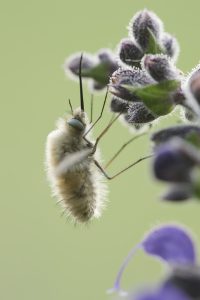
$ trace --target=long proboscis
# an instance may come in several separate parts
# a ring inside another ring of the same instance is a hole
[[[82,111],[84,112],[84,102],[83,93],[82,78],[82,64],[83,54],[82,52],[80,57],[79,72],[79,77],[80,93],[80,106]]]

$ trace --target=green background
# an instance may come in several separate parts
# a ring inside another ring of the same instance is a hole
[[[199,26],[200,1],[177,1],[107,0],[95,1],[89,0],[19,1],[2,1],[0,13],[1,58],[1,119],[1,159],[0,168],[1,172],[0,245],[0,298],[7,300],[56,300],[100,300],[113,298],[106,295],[106,289],[111,287],[120,264],[133,245],[139,242],[146,231],[158,224],[170,221],[182,222],[193,230],[198,240],[200,233],[199,204],[194,201],[181,205],[163,203],[157,199],[166,187],[153,181],[150,162],[144,162],[120,177],[109,183],[109,202],[101,218],[87,226],[75,226],[64,217],[60,217],[60,210],[51,197],[44,169],[45,143],[47,134],[54,128],[55,120],[68,110],[67,100],[70,96],[73,106],[78,106],[79,96],[78,85],[65,77],[62,67],[65,57],[78,50],[93,52],[102,47],[115,48],[121,38],[127,36],[126,26],[133,15],[140,9],[147,8],[155,11],[165,23],[165,30],[177,36],[182,49],[178,64],[183,71],[188,72],[197,64],[200,58]],[[145,282],[153,282],[163,274],[163,265],[139,253],[129,266],[123,279],[124,287],[131,288]],[[101,143],[102,153],[106,161],[118,147],[132,135],[127,129],[118,122]],[[147,138],[143,138],[129,147],[113,165],[111,172],[117,171],[130,162],[142,155],[150,152],[151,148]],[[103,94],[99,94],[95,99],[95,109],[97,114],[102,102]],[[109,116],[108,108],[104,120],[95,130],[96,136]],[[173,120],[167,118],[158,125],[162,127]],[[89,102],[89,94],[85,87],[85,101]]]

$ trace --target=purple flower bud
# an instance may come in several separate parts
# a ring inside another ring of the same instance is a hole
[[[106,62],[115,61],[114,58],[113,53],[109,50],[111,49],[100,49],[97,54],[98,57],[101,62]]]
[[[110,91],[112,94],[125,100],[136,102],[140,101],[140,100],[137,96],[132,93],[131,93],[122,85],[130,85],[134,87],[138,87],[143,86],[150,84],[155,83],[153,79],[144,71],[136,68],[130,69],[124,69],[120,68],[115,72],[113,74],[110,81]]]
[[[165,200],[175,202],[181,202],[187,200],[192,197],[193,192],[192,188],[190,184],[185,184],[186,183],[182,184],[175,184],[171,186],[170,187],[168,191],[162,196],[162,199]]]
[[[179,53],[179,45],[175,37],[174,37],[167,33],[163,33],[162,38],[161,37],[162,44],[166,54],[170,57],[175,61],[177,60]]]
[[[64,69],[67,74],[68,70],[72,72],[73,74],[78,76],[79,72],[79,68],[81,55],[83,53],[77,53],[71,56],[66,60],[64,65]],[[90,55],[91,54],[84,53],[82,60],[82,76],[85,77],[84,75],[84,71],[86,71],[92,68],[96,64],[96,60],[95,60],[94,56]]]
[[[182,126],[177,126],[171,127],[164,129],[158,131],[152,134],[151,139],[156,145],[166,142],[172,138],[175,137],[179,137],[184,139],[188,137],[189,135],[193,134],[200,139],[200,127],[193,125],[180,125]]]
[[[194,72],[190,78],[190,88],[191,92],[198,102],[199,104],[200,102],[200,69],[197,69],[195,73]]]
[[[188,76],[185,87],[185,93],[188,103],[188,104],[194,112],[195,113],[199,116],[200,114],[200,65],[198,65],[194,71]]]
[[[131,104],[125,116],[125,120],[129,123],[131,124],[134,123],[142,124],[151,122],[151,121],[155,120],[156,116],[141,102],[136,102]]]
[[[128,102],[121,99],[114,96],[113,96],[111,100],[110,107],[111,111],[117,113],[121,113],[119,112],[126,113],[129,107],[129,104],[127,103]]]
[[[95,91],[99,91],[105,88],[107,84],[103,84],[95,80],[91,80],[89,84],[91,90]]]
[[[120,43],[118,52],[119,57],[123,63],[124,63],[130,66],[135,66],[139,67],[140,66],[140,62],[144,54],[140,47],[133,41],[130,39],[123,39]]]
[[[155,37],[155,38],[159,39],[161,34],[163,30],[163,25],[161,20],[152,12],[145,9],[145,10],[138,12],[133,18],[130,23],[129,28],[130,36],[133,36],[138,43],[144,51],[148,49],[150,37],[150,34],[149,29]]]
[[[172,64],[169,59],[166,55],[159,55],[161,54],[156,55],[152,55],[148,54],[150,55],[145,55],[142,62],[145,69],[151,76],[153,79],[159,82],[164,80],[177,79],[179,78],[179,74],[177,70]]]
[[[182,291],[192,299],[200,299],[200,267],[198,266],[185,266],[181,265],[183,266],[178,266],[174,268],[171,274],[167,280],[166,279],[165,287],[172,286],[176,287]]]
[[[107,74],[108,80],[112,73],[115,72],[118,68],[119,67],[117,61],[117,60],[114,54],[108,49],[101,49],[97,54],[97,56],[100,62],[106,65],[108,69],[108,74]],[[106,81],[108,82],[110,80]]]
[[[155,156],[153,164],[153,168],[154,174],[159,180],[177,183],[185,182],[190,183],[191,181],[191,172],[193,167],[200,163],[200,157],[198,151],[194,147],[178,138],[174,138],[174,139],[161,145],[160,147],[156,148]]]
[[[82,61],[82,77],[90,79],[89,86],[94,90],[100,90],[104,88],[108,85],[110,78],[114,71],[118,70],[118,65],[117,60],[114,54],[108,49],[101,49],[96,55],[92,55],[84,53]],[[78,54],[73,55],[68,59],[66,60],[64,68],[67,75],[69,70],[73,75],[79,76],[79,69],[81,53],[76,53]]]

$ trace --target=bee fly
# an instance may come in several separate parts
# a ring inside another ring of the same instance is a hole
[[[112,177],[108,176],[100,164],[100,155],[97,146],[100,140],[120,115],[111,120],[107,126],[93,143],[89,138],[90,131],[97,123],[102,116],[108,93],[108,88],[104,100],[101,112],[97,120],[89,128],[89,122],[86,114],[84,110],[84,105],[81,70],[82,60],[83,56],[81,54],[79,69],[80,101],[80,107],[73,111],[70,100],[69,102],[72,113],[72,117],[68,119],[62,118],[57,121],[57,129],[53,131],[48,135],[46,147],[46,162],[48,177],[52,188],[53,194],[61,204],[68,215],[73,217],[75,221],[84,223],[94,218],[98,218],[101,214],[102,210],[105,205],[106,195],[107,194],[105,185],[102,174],[108,179],[112,179],[125,171],[142,160],[149,157],[145,157],[135,162]],[[109,163],[119,154],[124,147],[124,144],[114,157]],[[92,113],[92,105],[91,110]]]

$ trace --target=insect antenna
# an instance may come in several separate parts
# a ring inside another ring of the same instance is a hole
[[[84,112],[84,102],[83,93],[82,78],[82,65],[83,53],[81,53],[79,68],[79,78],[80,94],[80,106],[82,111]]]
[[[94,96],[95,95],[91,94],[91,98],[90,105],[91,103],[90,108],[90,125],[92,123],[93,119],[93,104]]]
[[[73,114],[73,108],[71,102],[71,100],[69,98],[68,100],[71,112],[72,116]]]

